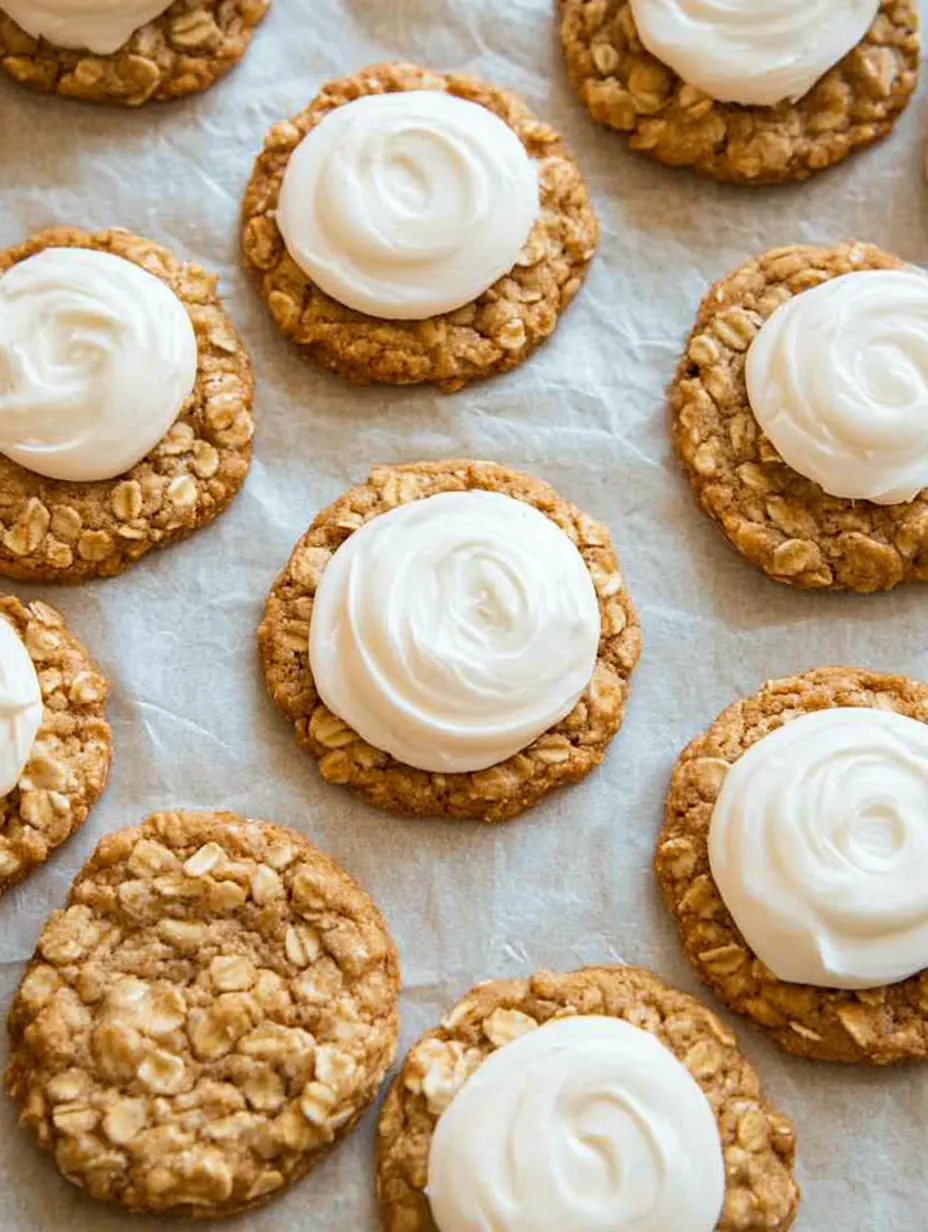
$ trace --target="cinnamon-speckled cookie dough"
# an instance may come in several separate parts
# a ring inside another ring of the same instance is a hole
[[[120,573],[150,549],[184,538],[222,513],[243,484],[251,461],[253,378],[251,364],[216,292],[217,279],[194,264],[182,261],[157,244],[119,229],[90,233],[71,227],[42,232],[20,245],[0,252],[0,277],[19,262],[50,247],[86,248],[128,259],[161,279],[177,296],[189,314],[196,334],[198,361],[195,384],[168,433],[142,461],[115,479],[92,482],[70,482],[43,477],[0,455],[0,575],[23,580],[74,582]]]
[[[383,1232],[437,1232],[425,1191],[428,1158],[436,1123],[468,1078],[492,1052],[541,1024],[564,1016],[593,1015],[617,1017],[654,1034],[688,1070],[710,1103],[717,1122],[726,1165],[726,1197],[717,1232],[783,1232],[794,1223],[800,1193],[792,1175],[796,1148],[792,1123],[764,1100],[757,1074],[738,1050],[736,1038],[711,1011],[694,998],[670,988],[649,971],[632,967],[590,967],[567,973],[540,972],[525,980],[489,981],[479,985],[413,1046],[387,1096],[378,1126],[377,1183]]]
[[[270,0],[177,0],[161,15],[139,28],[117,52],[105,55],[66,49],[30,35],[0,9],[0,67],[16,81],[35,90],[106,104],[135,107],[150,100],[167,101],[203,91],[232,69],[244,55],[255,29],[267,12]]]
[[[51,914],[10,1010],[11,1055],[5,1082],[25,1124],[68,1179],[93,1195],[132,1211],[163,1212],[201,1218],[221,1216],[262,1203],[307,1174],[325,1153],[345,1137],[373,1099],[396,1050],[399,973],[395,950],[381,914],[360,887],[333,861],[293,830],[224,812],[165,812],[104,838],[72,887],[67,908]]]
[[[928,579],[928,494],[923,491],[910,503],[887,505],[835,497],[785,464],[759,427],[748,400],[745,376],[746,354],[762,323],[785,301],[832,278],[855,271],[903,269],[905,263],[872,245],[852,242],[832,248],[797,246],[775,249],[741,267],[713,287],[701,303],[697,321],[677,372],[671,395],[674,441],[699,503],[737,550],[775,580],[803,589],[851,590],[864,593],[889,590],[899,583]]]
[[[505,821],[531,806],[556,787],[579,780],[600,763],[623,718],[631,674],[640,654],[640,627],[605,528],[557,495],[546,483],[487,462],[456,460],[375,467],[366,483],[354,488],[318,515],[296,546],[270,593],[257,637],[270,696],[294,725],[297,743],[316,759],[326,781],[353,789],[378,808],[422,816]],[[592,681],[570,714],[521,752],[490,768],[472,773],[430,773],[413,768],[370,746],[320,701],[310,670],[308,638],[314,595],[328,561],[341,543],[370,519],[397,506],[439,493],[474,490],[497,492],[531,504],[562,528],[577,546],[592,577],[600,608],[601,636]]]
[[[253,172],[244,202],[243,243],[246,264],[279,329],[309,359],[358,383],[381,382],[395,384],[434,383],[449,393],[476,379],[508,371],[524,362],[535,347],[553,333],[559,318],[580,287],[598,242],[598,228],[581,173],[554,129],[539,121],[515,95],[464,75],[435,73],[410,64],[376,64],[354,75],[328,83],[302,113],[271,128]],[[296,146],[332,110],[364,95],[435,89],[488,108],[514,131],[539,170],[541,213],[514,268],[474,301],[449,313],[418,320],[386,320],[351,310],[323,293],[302,271],[287,252],[275,215],[284,174]]]
[[[61,615],[46,603],[36,600],[26,604],[11,595],[0,595],[0,614],[18,635],[32,660],[41,692],[44,715],[29,759],[14,789],[0,800],[0,894],[22,880],[82,825],[104,790],[112,757],[112,733],[104,713],[110,685],[82,644],[67,627]]]
[[[727,707],[706,732],[692,741],[678,759],[667,798],[664,825],[657,845],[656,870],[668,906],[678,924],[684,950],[695,971],[732,1010],[748,1015],[788,1052],[814,1060],[883,1064],[928,1057],[928,974],[924,973],[886,987],[848,991],[782,982],[752,953],[723,903],[708,862],[708,835],[713,809],[730,766],[752,745],[784,724],[803,715],[833,707],[874,707],[928,723],[928,685],[904,678],[847,667],[833,667],[767,683],[756,695]]]
[[[919,62],[918,12],[915,0],[884,0],[866,37],[797,102],[765,107],[719,102],[683,80],[642,47],[628,0],[557,0],[561,38],[571,84],[596,120],[629,135],[631,148],[669,165],[686,167],[721,180],[753,184],[800,181],[887,135],[916,88]]]

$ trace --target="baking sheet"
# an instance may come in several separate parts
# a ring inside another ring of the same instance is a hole
[[[550,0],[276,0],[242,67],[202,98],[126,114],[30,95],[0,80],[0,247],[49,224],[124,225],[220,272],[228,306],[252,353],[258,375],[256,459],[246,489],[220,521],[181,546],[152,554],[123,577],[72,589],[9,587],[24,597],[43,595],[59,607],[116,683],[109,711],[117,747],[111,787],[85,827],[39,873],[0,902],[0,1006],[6,1007],[43,921],[101,835],[163,806],[223,807],[292,824],[318,842],[362,881],[388,916],[404,964],[403,1049],[477,979],[621,959],[648,965],[684,989],[697,991],[651,877],[651,856],[670,768],[678,750],[734,697],[754,690],[763,679],[831,662],[867,665],[928,678],[925,590],[911,587],[883,597],[804,595],[774,585],[733,554],[694,506],[669,450],[663,392],[705,286],[751,254],[784,243],[869,239],[914,262],[928,262],[928,194],[922,176],[923,106],[916,100],[885,145],[799,188],[746,191],[719,186],[633,158],[619,136],[594,126],[566,86]],[[318,508],[365,476],[370,462],[477,455],[533,472],[609,524],[643,623],[644,646],[625,725],[598,773],[502,828],[391,819],[325,785],[264,693],[253,636],[271,579]],[[323,81],[384,57],[470,71],[514,89],[565,133],[588,179],[604,233],[588,283],[549,344],[518,372],[448,398],[425,390],[357,390],[304,366],[275,331],[239,266],[239,201],[266,128],[302,107]],[[798,1232],[911,1232],[928,1227],[928,1188],[921,1182],[928,1117],[928,1067],[871,1073],[789,1060],[745,1023],[727,1015],[775,1100],[796,1120],[804,1199]],[[17,1129],[10,1100],[0,1097],[0,1229],[4,1232],[115,1232],[142,1225],[81,1195]],[[269,1207],[226,1225],[254,1232],[362,1232],[376,1227],[370,1177],[374,1117],[312,1176]],[[147,1220],[151,1232],[178,1227],[175,1221]]]

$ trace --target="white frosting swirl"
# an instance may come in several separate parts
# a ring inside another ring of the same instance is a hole
[[[280,194],[277,221],[289,253],[307,276],[331,297],[352,308],[379,318],[422,319],[458,308],[476,298],[513,267],[540,212],[537,170],[516,134],[490,110],[442,91],[412,91],[365,96],[334,109],[306,136],[289,160]]]
[[[173,0],[3,0],[2,9],[32,37],[45,39],[59,47],[71,49],[86,49],[98,55],[107,55],[119,50],[136,30],[167,10]]]
[[[718,101],[768,107],[785,100],[796,101],[810,91],[817,81],[863,39],[878,12],[881,0],[631,0],[632,11],[643,45],[684,80]]]
[[[757,334],[748,353],[745,372],[750,405],[759,424],[787,464],[834,496],[890,504],[909,501],[928,485],[928,278],[922,271],[909,270],[861,271],[841,276],[797,294],[774,311]]]
[[[721,1212],[725,1183],[720,1136],[709,1102],[686,1068],[653,1035],[618,1018],[583,1016],[552,1021],[491,1053],[460,1090],[438,1122],[431,1143],[428,1167],[428,1197],[439,1232],[566,1232],[570,1229],[598,1232],[713,1232]]]
[[[15,788],[31,754],[43,717],[43,704],[40,686],[32,660],[21,639],[5,618],[0,615],[0,797],[5,796]]]
[[[167,285],[137,265],[110,254],[79,248],[49,248],[13,266],[0,280],[0,452],[38,474],[61,480],[91,481],[115,478],[143,458],[163,437],[179,413],[195,382],[198,358],[196,337],[188,312]]]
[[[444,493],[401,505],[372,519],[340,545],[324,572],[314,600],[310,633],[310,657],[315,686],[324,703],[372,745],[415,767],[433,772],[466,772],[486,768],[515,754],[570,712],[591,680],[600,636],[600,617],[595,590],[584,560],[568,536],[533,506],[495,492],[469,491]]]
[[[886,710],[836,707],[790,720],[747,750],[729,770],[714,809],[708,838],[711,870],[726,905],[750,947],[780,980],[843,989],[868,988],[896,982],[928,967],[928,725]]]

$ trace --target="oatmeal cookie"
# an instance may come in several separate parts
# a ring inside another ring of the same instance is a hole
[[[267,12],[270,0],[175,0],[163,14],[139,28],[117,52],[107,55],[61,48],[45,40],[33,38],[0,9],[0,67],[17,82],[36,90],[104,104],[134,107],[149,101],[169,101],[205,90],[234,67],[244,55],[254,31]]]
[[[445,392],[457,391],[474,379],[509,371],[525,361],[533,349],[552,334],[560,316],[579,289],[598,242],[598,227],[583,178],[555,130],[538,120],[515,95],[461,74],[443,75],[408,64],[378,64],[324,86],[318,96],[298,115],[271,128],[256,164],[244,200],[243,243],[245,262],[279,329],[307,358],[358,383],[381,382],[396,384],[435,383]],[[474,301],[452,312],[416,321],[380,319],[349,309],[326,295],[305,275],[288,254],[274,215],[284,174],[296,146],[332,109],[366,95],[422,89],[441,90],[489,109],[514,131],[539,169],[541,207],[539,218],[515,267]]]
[[[378,1129],[376,1176],[383,1232],[436,1232],[425,1191],[429,1150],[436,1123],[462,1085],[489,1054],[538,1025],[555,1018],[578,1014],[617,1017],[654,1034],[687,1068],[702,1089],[716,1116],[726,1164],[727,1193],[717,1232],[783,1232],[794,1223],[800,1191],[793,1177],[795,1148],[793,1124],[764,1099],[756,1073],[738,1050],[736,1038],[711,1011],[691,996],[671,989],[648,970],[631,967],[590,967],[567,973],[539,972],[526,980],[488,981],[477,986],[444,1017],[439,1027],[425,1034],[412,1048],[384,1103]]]
[[[10,595],[0,595],[0,618],[5,618],[20,638],[34,664],[45,712],[29,760],[15,788],[0,801],[0,894],[21,881],[82,825],[105,788],[112,756],[112,734],[104,712],[110,685],[84,647],[67,627],[61,615],[50,606],[37,600],[27,604]]]
[[[251,461],[253,378],[251,364],[217,294],[215,278],[196,265],[180,261],[165,248],[120,229],[92,233],[73,228],[59,228],[37,234],[28,241],[0,253],[0,277],[18,262],[51,247],[79,247],[109,253],[134,262],[166,283],[179,298],[193,322],[199,348],[196,384],[167,434],[145,458],[121,476],[100,482],[70,482],[43,477],[0,455],[0,575],[26,581],[81,582],[93,577],[119,574],[151,548],[182,539],[213,520],[229,504],[244,482]]]
[[[354,880],[294,830],[225,813],[167,812],[104,838],[72,887],[66,909],[52,913],[8,1015],[12,1050],[5,1083],[40,1146],[52,1152],[63,1175],[92,1195],[134,1211],[166,1212],[204,1218],[221,1216],[262,1203],[308,1173],[326,1152],[348,1134],[374,1096],[397,1048],[399,971],[395,949],[381,914]]]
[[[752,745],[793,718],[833,707],[875,707],[928,723],[928,684],[851,667],[833,667],[767,683],[756,695],[727,707],[707,731],[691,742],[677,761],[666,802],[664,826],[657,845],[655,868],[668,907],[677,922],[684,950],[696,973],[730,1009],[751,1017],[786,1051],[813,1060],[883,1064],[928,1057],[928,972],[887,987],[848,991],[782,982],[753,954],[724,905],[709,866],[708,835],[713,809],[729,767]]]
[[[571,84],[596,121],[629,134],[631,147],[671,166],[685,166],[716,179],[747,184],[778,183],[803,180],[888,135],[916,88],[919,62],[918,9],[915,0],[882,0],[881,8],[865,38],[796,103],[785,101],[771,108],[719,102],[685,82],[641,45],[629,0],[557,0],[561,38]]]
[[[496,822],[511,819],[556,787],[579,780],[599,764],[623,719],[631,675],[640,654],[640,627],[606,528],[558,496],[548,484],[488,462],[455,460],[374,467],[366,484],[354,488],[318,515],[296,546],[268,598],[258,637],[267,686],[274,701],[294,725],[297,743],[315,758],[326,781],[349,787],[377,807],[407,814]],[[413,768],[374,748],[324,706],[315,689],[309,661],[309,626],[315,591],[328,560],[349,535],[377,515],[404,503],[444,492],[469,490],[495,491],[533,505],[564,530],[579,548],[594,581],[601,613],[601,637],[592,682],[571,713],[518,754],[490,768],[472,773],[431,773]]]
[[[757,423],[748,399],[745,378],[746,353],[763,322],[788,298],[851,271],[903,269],[905,263],[870,244],[849,243],[833,248],[794,246],[773,250],[744,265],[714,286],[701,303],[695,326],[671,390],[674,441],[699,503],[738,551],[775,580],[803,589],[849,590],[864,593],[889,590],[902,582],[928,580],[928,491],[906,504],[886,505],[834,497],[784,463]]]

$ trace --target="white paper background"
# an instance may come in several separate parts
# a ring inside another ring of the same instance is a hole
[[[258,374],[256,458],[246,489],[219,523],[180,546],[151,555],[121,578],[72,589],[9,587],[24,597],[42,593],[62,610],[115,682],[110,709],[117,748],[111,787],[86,826],[43,870],[0,902],[0,1005],[5,1009],[41,924],[101,835],[163,806],[223,807],[296,825],[359,877],[387,913],[404,968],[403,1048],[477,979],[619,959],[648,965],[682,988],[697,991],[655,887],[650,858],[675,753],[735,696],[753,692],[763,679],[827,663],[862,664],[928,678],[924,591],[911,587],[883,597],[804,595],[778,587],[731,553],[692,500],[670,451],[663,394],[701,295],[710,282],[759,250],[796,241],[872,240],[910,260],[928,262],[928,201],[922,177],[923,107],[916,101],[885,145],[802,187],[751,191],[720,187],[630,156],[621,137],[594,126],[566,86],[550,0],[278,0],[240,69],[201,99],[124,114],[31,95],[0,81],[0,247],[50,224],[123,225],[219,272],[230,311],[250,347]],[[273,577],[317,509],[366,475],[370,462],[478,455],[533,472],[609,524],[644,626],[644,650],[624,727],[599,771],[518,821],[497,829],[392,819],[324,785],[265,694],[253,634]],[[357,390],[304,366],[275,331],[242,272],[238,254],[238,205],[266,128],[303,107],[322,81],[384,57],[473,72],[515,90],[565,133],[588,179],[604,234],[588,283],[548,346],[517,373],[447,398],[425,390]],[[799,1232],[913,1232],[928,1225],[923,1163],[928,1117],[928,1067],[873,1073],[788,1060],[747,1025],[729,1016],[773,1097],[796,1121],[804,1199]],[[73,1190],[16,1127],[11,1103],[0,1097],[0,1228],[5,1232],[111,1232],[142,1226]],[[268,1208],[232,1223],[251,1232],[345,1232],[376,1227],[370,1180],[373,1116],[318,1172]],[[154,1219],[152,1232],[178,1225]]]

